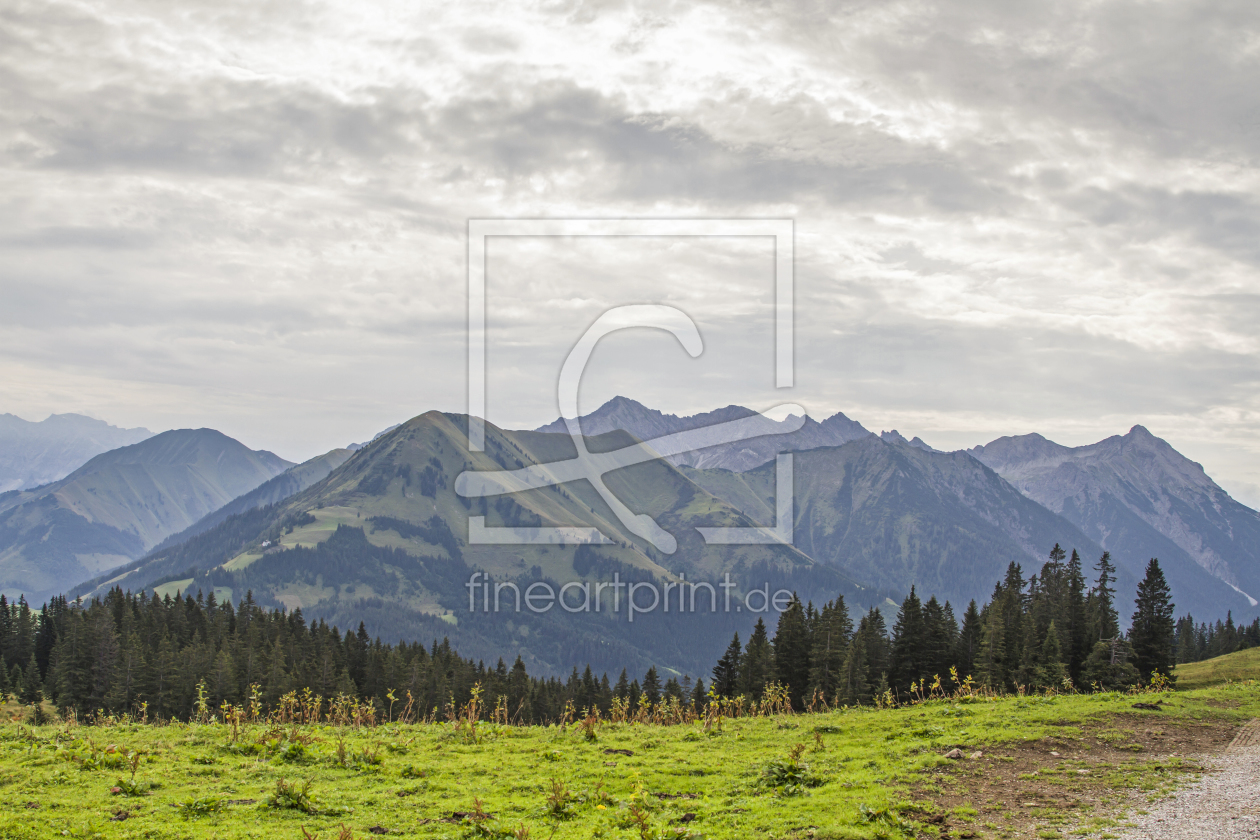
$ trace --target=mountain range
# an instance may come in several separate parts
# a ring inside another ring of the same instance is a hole
[[[892,607],[913,585],[961,607],[970,599],[984,600],[1012,560],[1035,574],[1054,544],[1080,551],[1087,573],[1105,549],[1118,564],[1117,601],[1123,615],[1148,558],[1158,556],[1171,582],[1178,612],[1211,619],[1231,609],[1238,620],[1259,612],[1252,596],[1260,587],[1260,514],[1234,501],[1195,464],[1141,426],[1088,447],[1066,448],[1036,435],[1002,438],[972,450],[944,452],[892,430],[876,435],[844,416],[770,420],[738,405],[686,418],[668,415],[621,396],[580,419],[590,452],[603,452],[733,419],[764,426],[767,434],[734,444],[719,443],[669,457],[608,472],[607,486],[636,514],[648,514],[678,541],[670,554],[628,529],[586,480],[487,498],[464,498],[453,491],[462,472],[543,466],[575,457],[576,450],[561,420],[530,432],[487,427],[485,452],[467,451],[467,417],[429,412],[389,430],[355,451],[342,448],[293,468],[277,459],[253,477],[252,486],[159,534],[160,529],[116,528],[139,537],[96,566],[97,577],[72,589],[72,594],[101,594],[112,586],[168,592],[200,589],[286,607],[394,639],[450,637],[461,651],[488,658],[517,653],[542,674],[586,664],[610,669],[651,664],[695,673],[749,616],[659,616],[633,625],[604,615],[470,611],[467,582],[478,571],[500,582],[629,580],[718,580],[728,573],[743,593],[766,582],[796,590],[818,602],[842,593],[852,608]],[[775,454],[794,451],[792,545],[706,545],[696,527],[774,527],[778,500]],[[545,526],[599,528],[604,545],[474,545],[468,519],[480,516],[487,527]],[[38,528],[26,527],[24,540],[10,541],[10,517],[24,523],[50,493],[0,495],[0,550],[37,558]],[[120,494],[120,520],[143,518],[139,497]],[[93,567],[57,571],[62,587],[90,576]],[[69,506],[38,520],[54,535]]]
[[[63,479],[32,490],[0,494],[0,591],[13,595],[20,593],[35,601],[60,592],[86,578],[140,556],[170,534],[183,529],[293,465],[269,452],[256,452],[212,429],[169,431],[93,457]]]
[[[152,437],[153,433],[144,428],[124,429],[78,414],[55,414],[39,422],[30,422],[9,413],[0,416],[0,492],[32,488],[62,479],[96,455]]]
[[[196,588],[230,597],[249,590],[258,603],[282,605],[346,625],[364,621],[370,632],[392,638],[448,637],[459,650],[486,657],[521,655],[528,666],[550,674],[588,663],[599,669],[660,665],[695,673],[707,668],[712,649],[749,621],[746,614],[712,612],[702,604],[697,614],[656,612],[650,621],[631,622],[624,607],[619,613],[469,609],[468,579],[475,570],[524,587],[533,582],[625,581],[721,581],[728,573],[743,592],[761,585],[797,590],[816,600],[842,594],[857,607],[883,602],[887,594],[863,587],[843,572],[784,544],[724,546],[706,545],[695,527],[754,527],[754,523],[733,506],[712,495],[664,460],[653,460],[610,473],[606,479],[613,492],[636,513],[649,515],[677,538],[677,550],[667,555],[626,528],[588,482],[533,489],[507,497],[466,499],[454,493],[455,479],[462,472],[521,468],[573,458],[575,450],[569,435],[507,431],[487,424],[485,451],[468,451],[466,417],[429,412],[371,442],[321,481],[278,504],[235,515],[192,539],[97,581],[82,590],[96,595],[113,586],[171,591]],[[600,545],[477,545],[470,538],[470,516],[481,516],[490,528],[548,525],[596,526],[608,541]],[[592,451],[606,451],[635,443],[630,433],[618,431],[590,438]]]
[[[1124,436],[1113,436],[1092,445],[1068,448],[1036,434],[1001,438],[969,452],[998,473],[1023,494],[1076,525],[1136,574],[1150,557],[1158,557],[1174,591],[1193,592],[1195,601],[1228,606],[1243,614],[1254,611],[1260,591],[1260,514],[1234,500],[1205,473],[1201,465],[1182,456],[1170,445],[1138,424]]]

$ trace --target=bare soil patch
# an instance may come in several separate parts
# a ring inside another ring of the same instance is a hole
[[[1007,743],[995,746],[966,745],[963,759],[931,770],[913,791],[913,800],[920,810],[916,818],[928,824],[921,837],[960,838],[1050,838],[1065,835],[1070,827],[1084,823],[1100,829],[1116,825],[1120,812],[1134,804],[1133,795],[1157,795],[1171,789],[1184,774],[1203,772],[1201,757],[1223,751],[1241,730],[1239,724],[1210,720],[1190,721],[1150,711],[1111,715],[1106,721],[1035,741]]]

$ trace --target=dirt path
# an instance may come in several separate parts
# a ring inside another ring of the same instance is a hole
[[[1149,813],[1132,817],[1133,827],[1124,829],[1117,836],[1123,840],[1251,840],[1260,837],[1260,720],[1253,720],[1243,728],[1225,751],[1218,756],[1205,761],[1206,773],[1196,782],[1183,788],[1151,807]]]

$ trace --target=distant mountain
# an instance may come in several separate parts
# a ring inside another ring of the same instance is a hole
[[[787,421],[765,420],[766,436],[728,444],[721,444],[670,457],[671,463],[705,469],[748,470],[773,460],[778,453],[833,446],[869,436],[870,432],[840,412],[820,423],[807,416],[803,425],[796,432],[775,434]],[[583,435],[597,435],[619,430],[628,432],[640,440],[646,440],[678,432],[709,427],[726,421],[757,415],[752,409],[734,405],[708,412],[681,418],[646,407],[634,400],[618,396],[591,413],[580,418]],[[568,433],[563,419],[558,419],[536,430],[542,432]]]
[[[218,525],[230,517],[286,500],[325,478],[349,459],[358,450],[336,449],[295,466],[212,512],[182,531],[169,536],[152,549],[151,553],[159,553],[166,549],[184,542]]]
[[[925,443],[920,437],[916,436],[912,439],[908,440],[895,429],[891,431],[884,431],[880,433],[880,438],[887,442],[905,444],[929,452],[942,452]]]
[[[678,540],[677,551],[666,555],[627,530],[586,480],[526,491],[507,497],[465,499],[453,492],[457,476],[467,470],[515,469],[574,457],[569,435],[504,431],[487,423],[485,452],[468,452],[465,417],[429,412],[375,440],[319,482],[279,504],[242,513],[107,580],[92,590],[97,595],[110,587],[218,590],[221,596],[252,591],[260,604],[282,604],[348,627],[363,619],[371,633],[395,639],[449,638],[458,649],[476,657],[522,656],[531,669],[558,674],[589,662],[598,670],[656,665],[693,674],[706,672],[736,629],[747,630],[748,614],[657,613],[633,623],[606,613],[470,611],[468,583],[474,570],[492,574],[497,581],[605,582],[613,580],[719,581],[727,572],[741,589],[767,584],[797,590],[816,601],[842,593],[855,608],[882,601],[883,595],[863,588],[843,573],[784,545],[706,546],[695,526],[752,526],[752,521],[730,505],[710,495],[669,464],[656,459],[607,474],[608,485],[635,513],[651,515]],[[469,542],[469,516],[484,516],[486,526],[596,526],[612,542],[607,545],[476,545]],[[625,431],[591,438],[591,451],[605,451],[634,443]]]
[[[905,592],[914,584],[923,595],[933,594],[963,607],[971,597],[983,602],[1012,560],[1023,564],[1027,574],[1038,571],[1054,543],[1080,552],[1086,564],[1092,564],[1103,550],[1079,528],[1022,495],[1003,479],[965,452],[942,453],[887,433],[882,437],[868,436],[838,447],[814,449],[794,455],[794,545],[813,559],[832,565],[875,588]],[[744,472],[684,470],[685,474],[712,493],[745,511],[762,524],[770,524],[776,490],[773,464]],[[1121,583],[1128,592],[1134,588],[1137,580],[1129,574]]]
[[[139,556],[172,533],[179,531],[293,465],[269,452],[254,451],[215,430],[203,429],[164,432],[138,443],[97,455],[64,479],[31,491],[13,492],[0,496],[0,590],[12,596],[23,593],[33,601],[64,591],[87,578]]]
[[[1172,587],[1179,614],[1192,609],[1196,616],[1217,617],[1232,609],[1236,617],[1257,614],[1257,601],[1260,597],[1260,514],[1234,500],[1207,475],[1201,466],[1178,453],[1172,446],[1138,424],[1124,436],[1113,436],[1098,443],[1074,448],[1062,446],[1036,434],[1001,438],[969,451],[976,458],[991,467],[1025,495],[1080,527],[1133,573],[1138,573],[1150,557],[1158,557]]]
[[[32,488],[62,479],[96,455],[152,437],[153,433],[144,428],[124,429],[78,414],[55,414],[42,421],[30,422],[9,413],[0,416],[0,492]]]

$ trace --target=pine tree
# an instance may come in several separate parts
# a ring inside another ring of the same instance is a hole
[[[1175,679],[1173,668],[1175,663],[1174,646],[1175,625],[1173,620],[1174,606],[1171,600],[1171,591],[1159,566],[1158,560],[1152,558],[1148,564],[1145,576],[1138,586],[1129,638],[1134,651],[1135,664],[1142,679],[1149,681],[1156,672],[1170,679]]]
[[[751,699],[759,701],[764,693],[765,685],[773,679],[774,671],[773,653],[764,621],[759,618],[746,645],[739,669],[741,685],[740,692]]]
[[[1003,691],[1007,686],[1007,656],[1006,623],[997,603],[990,603],[983,614],[981,641],[976,670],[979,681],[995,691]]]
[[[660,703],[661,699],[661,687],[657,672],[654,666],[649,668],[645,675],[641,690],[643,698],[645,702],[654,706]]]
[[[1091,645],[1096,642],[1116,638],[1119,634],[1118,615],[1114,605],[1114,586],[1116,569],[1110,558],[1109,552],[1105,551],[1094,568],[1098,571],[1098,576],[1095,584],[1088,595],[1086,604],[1087,622],[1090,632]]]
[[[775,679],[787,688],[793,709],[801,710],[805,707],[805,695],[809,679],[809,638],[804,607],[794,594],[787,608],[780,616],[773,643]]]
[[[43,698],[42,686],[38,666],[32,649],[27,666],[22,675],[19,699],[24,705],[38,704]]]
[[[716,695],[730,698],[737,694],[740,683],[740,663],[742,648],[737,632],[723,656],[715,666],[712,673],[713,677],[712,688]]]
[[[1059,636],[1055,622],[1051,621],[1041,648],[1036,674],[1035,684],[1040,687],[1058,689],[1062,687],[1064,679],[1068,677],[1068,669],[1062,660],[1063,654]]]
[[[1079,680],[1085,660],[1089,653],[1092,642],[1087,626],[1086,603],[1086,583],[1082,570],[1082,561],[1077,551],[1073,549],[1066,571],[1068,587],[1067,597],[1065,647],[1069,673],[1073,680]]]
[[[1102,690],[1123,690],[1137,683],[1139,679],[1138,671],[1131,662],[1133,650],[1125,639],[1117,636],[1109,640],[1097,642],[1085,663],[1083,671],[1083,677],[1087,684]]]
[[[692,698],[692,707],[697,714],[701,714],[707,705],[707,696],[702,679],[697,678],[696,683],[692,691],[691,700]]]
[[[871,689],[867,677],[866,634],[860,629],[848,647],[843,665],[838,695],[839,702],[848,705],[862,705],[871,702]]]
[[[852,623],[842,597],[823,607],[813,632],[813,638],[811,646],[809,683],[806,695],[810,702],[816,696],[829,703],[834,701],[838,691],[852,629]]]
[[[980,648],[983,628],[980,613],[973,598],[969,604],[964,616],[955,651],[955,659],[960,679],[976,675],[976,663]]]
[[[907,692],[912,684],[925,674],[925,649],[927,645],[927,633],[921,604],[913,585],[910,594],[904,599],[893,627],[890,684],[899,692]]]

